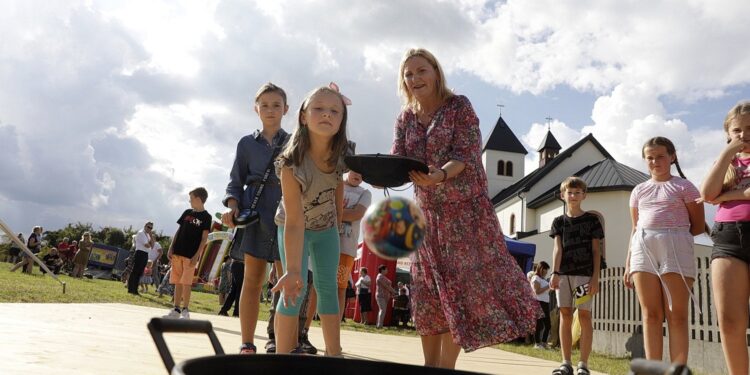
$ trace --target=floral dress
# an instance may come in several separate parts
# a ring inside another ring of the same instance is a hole
[[[535,297],[528,287],[528,280],[515,260],[508,252],[500,226],[487,192],[487,179],[481,160],[481,137],[478,120],[468,99],[463,96],[453,96],[445,101],[428,126],[418,123],[415,113],[407,108],[397,119],[392,154],[417,158],[432,166],[440,167],[450,160],[462,161],[466,168],[457,176],[442,184],[425,187],[415,186],[416,201],[425,213],[427,232],[424,243],[412,256],[412,307],[416,329],[420,335],[434,335],[451,332],[454,342],[468,351],[510,340],[535,332],[536,322],[543,314]]]

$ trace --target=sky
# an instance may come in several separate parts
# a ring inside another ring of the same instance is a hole
[[[750,49],[745,47],[750,30],[750,2],[739,0],[686,0],[637,2],[540,0],[506,1],[451,0],[313,1],[274,0],[270,1],[63,1],[0,1],[0,157],[0,218],[16,231],[29,232],[34,224],[53,230],[72,222],[91,223],[95,226],[140,227],[149,219],[166,235],[175,232],[178,215],[189,206],[187,192],[200,185],[209,189],[208,211],[213,213],[225,210],[221,204],[238,140],[261,126],[251,104],[255,91],[266,82],[274,82],[288,91],[290,110],[281,125],[292,132],[300,102],[309,90],[334,80],[354,103],[349,109],[349,138],[358,143],[358,153],[389,152],[394,122],[401,105],[396,86],[400,58],[409,47],[424,47],[434,52],[445,70],[449,87],[470,99],[479,117],[483,136],[487,138],[500,113],[528,150],[526,173],[538,164],[536,150],[549,127],[564,149],[591,132],[618,161],[646,172],[639,150],[646,139],[660,134],[674,140],[684,173],[698,186],[725,142],[721,124],[726,113],[737,101],[750,98]]]

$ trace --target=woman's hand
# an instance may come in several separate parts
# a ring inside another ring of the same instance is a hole
[[[299,273],[289,273],[287,272],[280,278],[272,289],[274,293],[278,291],[282,292],[282,300],[285,307],[296,305],[296,301],[300,294],[303,284]]]
[[[428,175],[419,171],[413,170],[409,172],[410,180],[416,185],[425,187],[434,185],[439,183],[443,180],[444,172],[440,169],[435,168],[434,166],[430,166]]]

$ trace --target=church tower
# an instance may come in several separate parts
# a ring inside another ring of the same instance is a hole
[[[558,155],[561,149],[561,146],[552,134],[549,129],[543,140],[540,147],[538,148],[539,156],[539,168],[541,168]]]
[[[494,196],[504,189],[521,179],[524,175],[524,162],[525,156],[528,152],[512,131],[500,115],[497,122],[490,135],[487,139],[483,148],[482,159],[488,180],[488,192],[490,197]]]

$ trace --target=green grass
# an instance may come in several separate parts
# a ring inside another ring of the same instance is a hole
[[[120,281],[77,279],[62,275],[58,277],[67,284],[65,295],[62,291],[62,286],[50,276],[42,276],[36,267],[33,275],[23,274],[19,270],[13,273],[9,272],[10,264],[0,262],[0,303],[120,303],[162,308],[166,309],[171,307],[170,296],[158,297],[153,288],[139,297],[128,294],[126,289]],[[629,368],[629,358],[615,358],[593,353],[589,361],[590,369],[609,374],[626,374]],[[194,291],[191,296],[190,308],[192,312],[212,314],[217,314],[220,308],[217,294]],[[560,350],[537,350],[529,345],[517,344],[502,344],[494,347],[499,349],[538,358],[560,362]],[[399,329],[391,327],[380,329],[355,323],[350,318],[342,325],[342,329],[352,331],[418,337],[414,329]],[[268,320],[270,303],[261,303],[259,319]],[[574,350],[573,359],[579,358],[578,352]],[[320,323],[316,321],[312,323],[316,326]]]
[[[630,358],[620,358],[612,357],[596,353],[591,353],[588,364],[590,369],[607,374],[627,374],[629,371]],[[501,344],[494,347],[506,351],[524,355],[548,360],[556,362],[561,362],[561,353],[559,349],[551,349],[545,350],[535,349],[532,345],[522,344],[511,343],[507,344]],[[580,353],[577,349],[572,352],[573,365],[575,366],[580,357]]]

